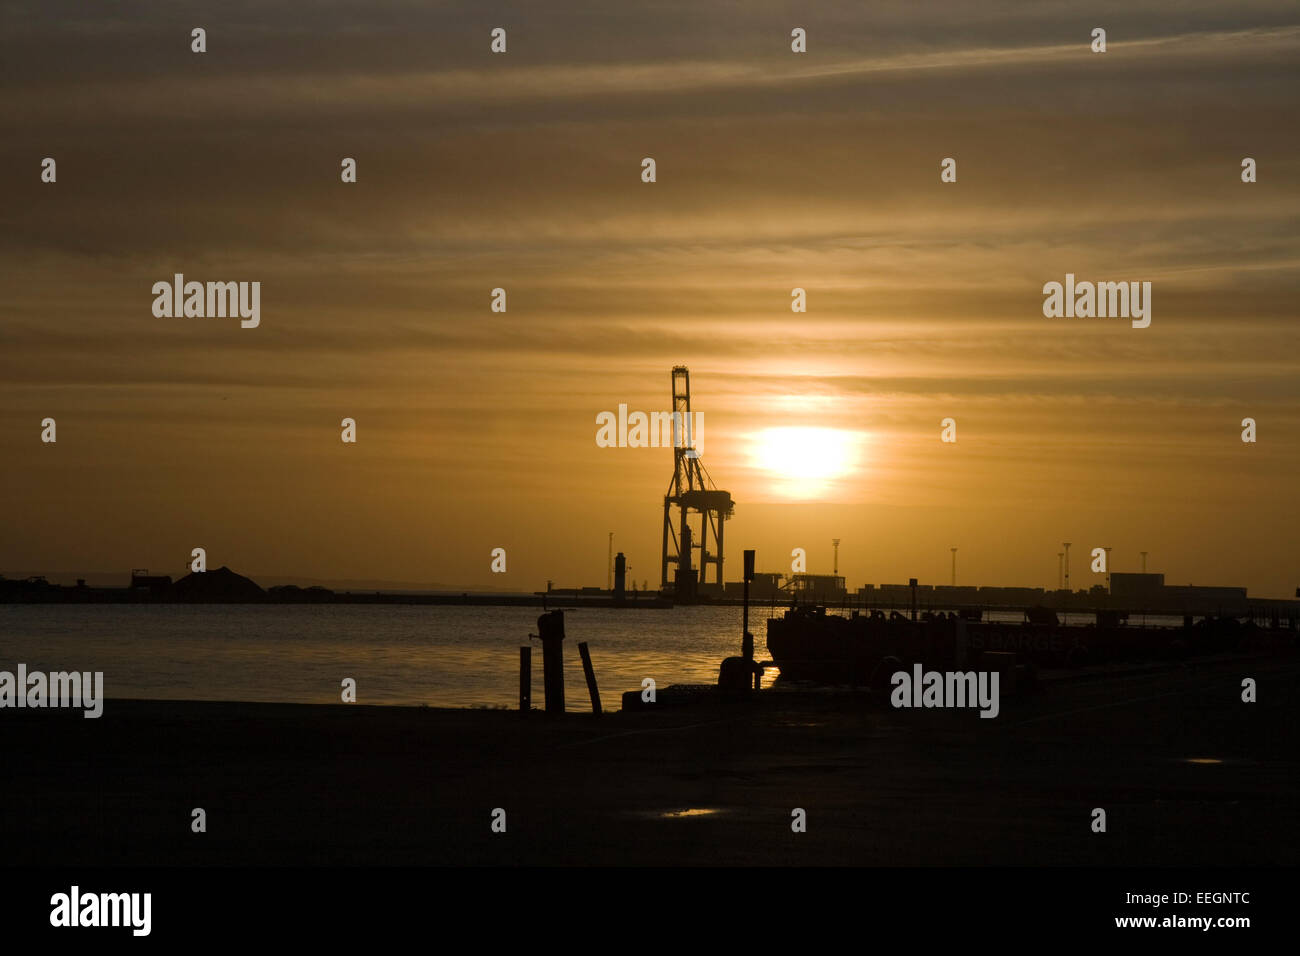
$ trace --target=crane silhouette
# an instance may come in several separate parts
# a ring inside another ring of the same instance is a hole
[[[676,602],[687,603],[697,599],[700,584],[706,583],[710,565],[713,566],[717,588],[721,591],[723,582],[725,520],[734,514],[734,503],[729,492],[717,489],[700,459],[692,429],[689,371],[686,366],[675,366],[671,372],[674,470],[664,502],[661,572],[661,586],[665,591],[672,588]],[[709,546],[710,533],[716,543],[716,554],[710,554]],[[698,576],[692,553],[697,547],[699,551]],[[678,513],[677,526],[673,521],[674,507]],[[692,527],[693,521],[699,529],[698,536]],[[674,569],[670,579],[670,564]]]

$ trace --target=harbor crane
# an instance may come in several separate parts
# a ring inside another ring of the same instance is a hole
[[[664,590],[673,589],[675,602],[688,603],[698,598],[700,584],[705,584],[712,564],[718,593],[723,587],[724,543],[725,520],[734,514],[734,503],[729,492],[717,489],[701,461],[692,428],[689,370],[684,366],[675,366],[671,372],[674,471],[664,502],[661,572],[661,586]],[[716,545],[716,553],[710,554],[710,533]],[[699,550],[698,571],[692,552]],[[673,522],[673,509],[678,511],[677,524]]]

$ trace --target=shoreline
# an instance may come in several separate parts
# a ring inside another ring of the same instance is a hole
[[[537,607],[545,610],[595,608],[630,610],[655,610],[698,607],[743,607],[745,602],[739,598],[716,598],[682,602],[666,597],[616,599],[607,596],[456,594],[429,594],[338,592],[327,598],[274,597],[256,600],[188,599],[167,599],[136,593],[127,588],[89,589],[63,588],[67,595],[0,596],[0,606],[70,606],[93,605],[134,606],[324,606],[335,605],[491,607]],[[1145,616],[1179,618],[1186,616],[1236,618],[1300,620],[1300,600],[1281,598],[1252,598],[1241,604],[1138,606],[1106,600],[1087,599],[1076,600],[1046,600],[1036,605],[1069,616],[1087,616],[1102,611],[1139,619]],[[1023,613],[1030,607],[1024,604],[932,601],[917,603],[917,613],[979,611],[986,613]],[[808,605],[825,607],[828,613],[910,612],[910,604],[845,599],[840,602],[801,602]],[[748,603],[752,610],[784,610],[794,605],[788,598],[778,601],[754,598]]]
[[[1290,651],[1116,674],[1109,679],[1060,681],[1033,697],[1006,699],[998,719],[982,721],[974,711],[889,710],[857,694],[760,693],[755,700],[547,718],[542,712],[402,705],[110,700],[102,719],[87,720],[77,711],[4,711],[6,774],[0,785],[5,866],[31,866],[54,857],[69,865],[717,864],[930,865],[1221,865],[1300,862],[1298,732],[1291,705],[1300,693],[1300,666]],[[1091,833],[1088,813],[1100,805],[1111,815],[1108,834]],[[1240,702],[1241,676],[1260,682],[1259,704]],[[207,833],[191,833],[190,814],[198,806],[207,812]],[[791,833],[793,808],[807,810],[807,833]],[[493,808],[507,812],[507,833],[490,830]]]
[[[269,708],[341,708],[460,713],[507,713],[523,719],[516,702],[451,705],[422,701],[345,703],[338,699],[303,701],[230,698],[151,697],[103,695],[103,705],[141,711],[188,707]],[[1181,670],[1189,672],[1230,662],[1245,663],[1285,653],[1284,647],[1261,647],[1196,655],[1180,659],[1156,658],[1095,664],[1074,668],[1051,668],[1038,670],[1035,679],[1042,688],[1077,682],[1102,681]],[[813,699],[854,697],[866,699],[867,688],[848,684],[829,684],[781,678],[778,668],[771,668],[779,673],[765,684],[759,695],[765,700]],[[710,700],[715,684],[677,682],[659,686],[660,710],[716,706]],[[606,688],[602,693],[602,709],[605,716],[624,712],[620,702],[626,695],[639,693],[639,689]],[[568,696],[564,718],[591,717],[593,712],[585,695]],[[542,686],[537,686],[530,714],[539,719],[551,719],[545,712]],[[6,711],[34,710],[82,712],[77,707],[22,707],[12,704],[0,708],[0,720]],[[631,709],[647,710],[643,704]]]

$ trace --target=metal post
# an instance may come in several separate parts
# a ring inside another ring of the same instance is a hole
[[[755,550],[744,550],[743,555],[744,564],[743,583],[742,645],[742,655],[747,662],[752,662],[754,658],[753,636],[749,631],[748,625],[749,615],[749,599],[750,583],[754,576]]]
[[[594,715],[598,717],[602,712],[599,694],[587,643],[579,642],[578,647],[588,688]]]
[[[531,646],[520,646],[519,703],[520,713],[527,714],[531,708]]]

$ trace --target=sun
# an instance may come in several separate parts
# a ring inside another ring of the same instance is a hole
[[[796,498],[818,498],[828,493],[837,481],[851,474],[859,463],[863,438],[860,433],[838,429],[814,427],[780,427],[766,429],[751,436],[751,463],[772,478],[772,491],[785,497]]]

